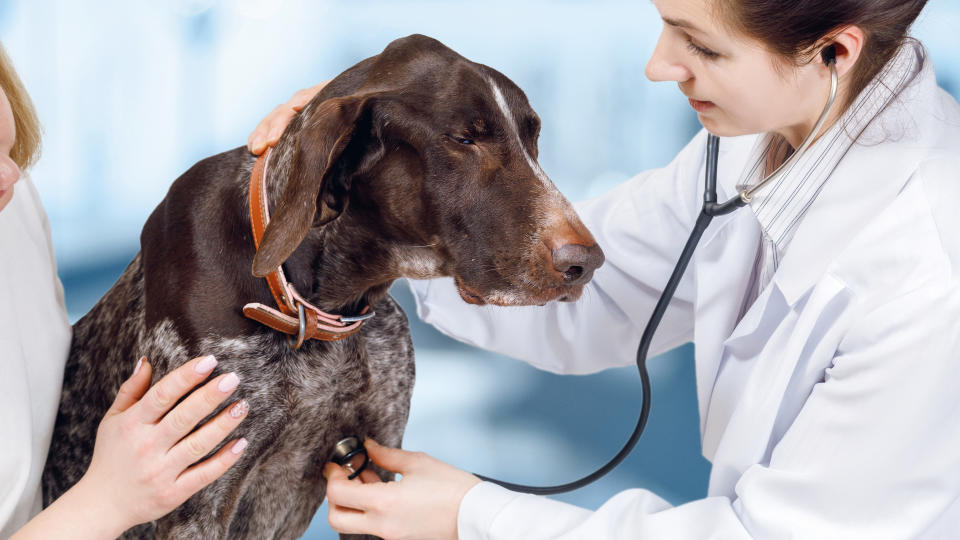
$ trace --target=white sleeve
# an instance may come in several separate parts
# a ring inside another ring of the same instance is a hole
[[[605,253],[606,261],[596,272],[578,301],[570,303],[552,302],[543,307],[480,307],[468,304],[461,299],[451,277],[422,281],[409,280],[416,302],[419,317],[455,339],[516,358],[548,371],[581,374],[633,363],[641,334],[695,222],[700,206],[699,193],[707,133],[703,131],[666,167],[641,174],[600,197],[577,204],[576,210]],[[688,270],[654,338],[649,355],[653,356],[692,340],[693,318],[693,283]]]
[[[948,286],[927,286],[900,296],[862,316],[845,337],[823,382],[816,385],[792,425],[773,449],[769,463],[750,466],[735,485],[736,498],[711,497],[672,507],[645,489],[620,492],[594,512],[541,497],[516,494],[485,482],[474,487],[462,501],[458,522],[460,540],[551,539],[641,539],[657,540],[807,538],[882,539],[956,538],[960,490],[960,430],[955,429],[960,383],[957,367],[960,335],[960,286],[955,280]]]

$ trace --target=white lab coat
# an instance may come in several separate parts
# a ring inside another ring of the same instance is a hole
[[[40,481],[52,434],[60,397],[63,370],[69,347],[71,333],[50,240],[49,225],[38,194],[30,179],[25,176],[15,185],[13,199],[0,213],[0,538],[8,538],[42,508]]]
[[[540,497],[516,494],[489,483],[479,484],[464,497],[459,516],[460,539],[834,539],[959,538],[960,530],[960,271],[960,106],[937,86],[930,59],[898,103],[887,109],[842,160],[803,219],[775,275],[738,323],[760,239],[759,223],[749,208],[715,219],[705,235],[654,340],[651,356],[693,340],[703,453],[713,463],[707,498],[674,507],[644,488],[617,494],[595,512]],[[606,253],[606,260],[578,302],[526,308],[475,307],[463,303],[449,278],[411,283],[421,318],[462,341],[519,358],[548,371],[579,374],[632,364],[640,335],[701,207],[706,134],[701,132],[667,167],[643,173],[601,197],[578,204],[578,212]],[[721,201],[730,198],[756,136],[721,139],[718,182]]]

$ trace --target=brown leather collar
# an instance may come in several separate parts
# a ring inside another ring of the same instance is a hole
[[[276,330],[294,336],[287,341],[293,349],[298,349],[307,339],[316,339],[326,341],[333,341],[345,338],[359,331],[365,321],[375,315],[369,305],[363,308],[359,315],[351,317],[329,314],[306,301],[285,278],[282,267],[279,266],[269,274],[265,278],[279,310],[257,303],[246,304],[243,308],[244,315],[249,318]],[[249,191],[249,206],[252,231],[255,247],[259,247],[263,234],[270,219],[269,215],[265,177],[272,147],[257,159],[251,173]]]

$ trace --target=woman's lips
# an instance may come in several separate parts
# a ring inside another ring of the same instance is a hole
[[[702,101],[696,100],[692,98],[688,98],[690,104],[693,109],[698,112],[705,112],[717,106],[714,103],[709,101]]]

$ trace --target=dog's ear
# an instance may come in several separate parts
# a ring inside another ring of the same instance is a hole
[[[320,103],[299,133],[291,163],[289,179],[265,232],[253,261],[252,274],[258,277],[265,276],[282,264],[302,242],[311,226],[324,224],[338,217],[346,205],[346,198],[334,196],[341,186],[332,186],[332,180],[344,172],[336,165],[355,134],[358,120],[370,100],[362,96],[347,96],[329,99]]]

